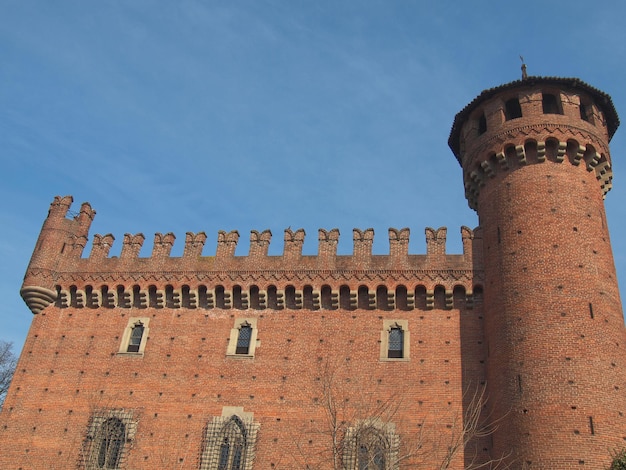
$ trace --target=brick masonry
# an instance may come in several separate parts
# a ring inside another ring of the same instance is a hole
[[[205,233],[186,233],[183,257],[170,257],[174,234],[156,234],[151,258],[138,258],[145,236],[125,234],[120,258],[108,257],[113,235],[94,235],[89,256],[83,257],[95,211],[85,202],[75,218],[66,217],[73,198],[57,196],[50,207],[25,277],[21,294],[35,316],[0,417],[0,469],[96,468],[90,446],[94,418],[106,413],[123,413],[134,431],[127,438],[118,468],[218,468],[206,462],[207,428],[218,417],[240,408],[259,425],[254,451],[244,468],[332,468],[333,449],[347,462],[346,445],[333,448],[328,399],[339,421],[338,436],[369,421],[385,422],[388,437],[396,435],[400,446],[387,456],[387,468],[439,468],[450,457],[449,469],[469,468],[472,463],[503,460],[509,467],[538,469],[603,468],[626,438],[625,330],[603,204],[612,176],[608,143],[619,122],[609,97],[578,80],[532,77],[484,92],[455,117],[449,144],[463,167],[467,199],[479,214],[480,228],[462,228],[463,255],[445,253],[446,229],[426,229],[427,254],[408,254],[409,229],[389,229],[390,255],[372,255],[373,230],[353,230],[354,255],[337,256],[338,230],[320,230],[318,256],[302,256],[303,230],[285,230],[283,256],[267,256],[271,232],[251,232],[249,256],[233,256],[240,234],[220,232],[214,256],[204,256]],[[386,358],[383,324],[408,324],[404,358]],[[227,354],[234,329],[245,320],[255,326],[253,355]],[[462,433],[474,395],[484,393],[488,399],[480,421],[493,429],[485,435]],[[138,317],[149,327],[139,353],[125,353],[125,333]],[[521,117],[509,117],[508,101],[518,101]],[[448,449],[465,436],[471,439],[450,456]],[[546,94],[556,97],[556,109],[545,108]]]

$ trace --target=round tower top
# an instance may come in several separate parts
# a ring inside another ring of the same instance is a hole
[[[598,89],[591,86],[577,78],[544,77],[536,76],[530,76],[525,78],[485,90],[456,115],[453,124],[448,142],[449,146],[458,160],[462,165],[462,132],[464,124],[470,119],[478,109],[488,101],[500,94],[505,95],[516,89],[520,90],[543,87],[576,93],[581,93],[589,97],[602,114],[607,128],[609,141],[619,126],[619,118],[610,96]],[[581,119],[585,119],[582,107],[585,104],[581,102]],[[480,116],[477,128],[478,133],[481,133]]]

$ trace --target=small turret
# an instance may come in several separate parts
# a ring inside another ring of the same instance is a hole
[[[89,229],[94,216],[95,212],[88,203],[83,203],[78,214],[72,218],[66,218],[73,200],[71,196],[60,197],[56,196],[50,207],[48,215],[44,222],[34,251],[28,266],[20,294],[33,313],[37,314],[56,299],[55,280],[58,271],[66,261],[80,258],[87,241]]]

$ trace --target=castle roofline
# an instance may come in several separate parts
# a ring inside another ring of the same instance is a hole
[[[516,88],[531,87],[540,84],[554,85],[560,88],[579,89],[590,95],[601,109],[605,116],[610,140],[620,124],[618,115],[611,98],[609,95],[577,78],[547,77],[535,76],[531,76],[524,79],[514,81],[485,90],[458,113],[455,117],[449,137],[448,144],[459,162],[461,164],[460,149],[460,135],[462,124],[468,119],[469,115],[485,101],[502,92]]]

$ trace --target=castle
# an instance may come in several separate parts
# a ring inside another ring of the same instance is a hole
[[[156,234],[150,258],[138,257],[145,236],[125,234],[120,257],[109,257],[113,235],[93,235],[89,256],[83,256],[95,211],[85,202],[76,217],[68,218],[72,197],[56,197],[45,220],[25,276],[21,295],[35,316],[0,416],[0,468],[5,469],[320,469],[390,470],[409,468],[605,469],[613,451],[626,447],[626,333],[603,203],[612,181],[609,142],[620,122],[609,96],[576,78],[526,77],[483,92],[456,115],[448,143],[462,167],[466,198],[479,217],[478,229],[461,228],[463,254],[446,254],[446,229],[426,229],[427,254],[408,254],[409,229],[389,229],[389,255],[372,255],[373,230],[353,230],[353,255],[337,256],[338,230],[320,230],[317,256],[302,256],[304,230],[285,230],[283,255],[268,256],[271,232],[251,232],[249,256],[234,256],[239,234],[220,232],[215,256],[204,255],[205,233],[187,233],[182,257],[171,257],[174,234]]]

